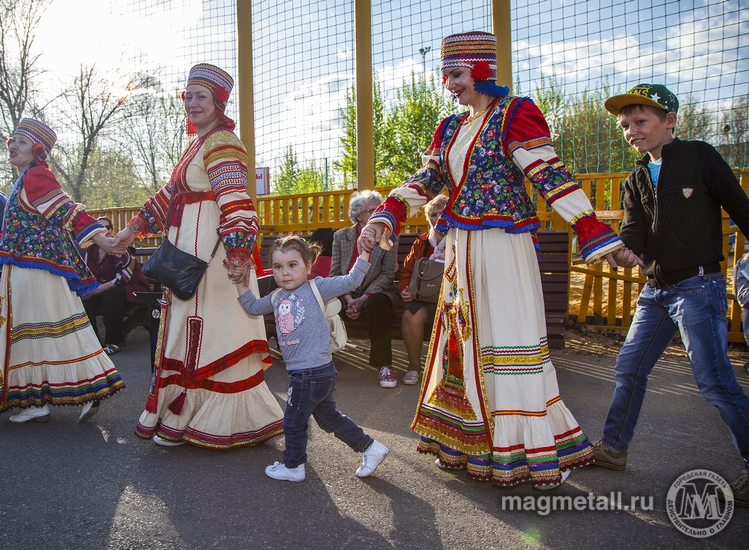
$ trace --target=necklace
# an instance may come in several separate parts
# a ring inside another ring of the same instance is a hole
[[[463,125],[467,125],[469,124],[486,113],[490,108],[492,106],[493,102],[486,107],[477,113],[468,117],[464,120],[463,120],[461,124]]]

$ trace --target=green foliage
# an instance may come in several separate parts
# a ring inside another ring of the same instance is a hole
[[[99,147],[94,150],[91,154],[82,201],[88,209],[99,209],[129,205],[142,205],[151,193],[140,184],[135,164],[129,154]]]
[[[285,152],[277,174],[271,177],[273,195],[284,195],[310,193],[328,190],[332,188],[329,171],[326,166],[318,167],[316,161],[312,160],[306,167],[301,166],[290,144]]]
[[[723,136],[718,148],[731,166],[736,167],[744,167],[749,166],[749,94],[738,98],[733,99],[729,107],[722,114],[721,132]]]
[[[376,185],[393,185],[401,183],[421,167],[423,153],[431,141],[435,129],[440,120],[455,110],[454,105],[432,76],[429,80],[412,73],[410,79],[406,80],[396,94],[396,99],[392,106],[386,107],[379,82],[375,76],[373,83],[374,147]],[[333,162],[334,168],[342,173],[344,185],[348,187],[356,181],[357,171],[356,122],[356,87],[352,85],[346,95],[346,105],[341,111],[341,116],[343,135],[341,139],[343,154],[342,160]]]
[[[345,96],[346,105],[340,111],[343,133],[341,138],[342,150],[342,160],[333,162],[333,168],[343,174],[343,187],[348,188],[354,186],[357,180],[356,102],[356,88],[353,84]],[[375,169],[378,174],[382,166],[378,166],[378,160],[382,159],[377,154],[392,137],[388,132],[385,122],[385,108],[380,83],[375,74],[373,80],[372,100],[373,116],[373,138],[375,150]]]
[[[402,183],[422,166],[422,155],[431,142],[437,124],[454,109],[451,101],[436,83],[433,76],[428,80],[412,73],[410,79],[398,90],[395,104],[387,114],[385,121],[387,139],[383,141],[381,149],[376,150],[376,165],[378,177],[377,183],[383,185],[396,185]]]
[[[559,98],[559,89],[553,79],[548,91],[537,90],[537,95],[546,100],[538,102],[552,108],[549,117],[553,124],[553,137],[556,152],[573,174],[617,172],[631,170],[638,155],[624,140],[616,119],[603,106],[606,99],[612,95],[608,86],[592,92],[585,90],[581,94],[563,99]]]

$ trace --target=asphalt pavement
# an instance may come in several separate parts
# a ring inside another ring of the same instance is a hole
[[[6,413],[0,417],[0,460],[3,467],[0,496],[0,549],[321,549],[401,549],[406,550],[539,548],[746,548],[749,537],[749,509],[737,508],[725,529],[702,542],[677,530],[666,515],[666,498],[670,485],[683,473],[698,468],[709,469],[732,483],[743,464],[717,411],[698,394],[685,355],[675,347],[656,365],[624,473],[593,467],[576,470],[562,487],[543,494],[526,485],[506,490],[466,479],[464,471],[450,472],[437,469],[432,458],[415,452],[417,437],[410,429],[419,393],[418,385],[380,389],[375,368],[367,366],[367,342],[358,341],[335,357],[340,375],[336,395],[339,408],[390,449],[390,454],[370,479],[354,476],[361,457],[311,422],[305,483],[280,482],[265,477],[263,469],[282,456],[283,436],[256,447],[214,452],[189,446],[166,449],[134,436],[133,430],[144,404],[151,375],[147,332],[136,328],[113,359],[128,387],[103,403],[100,412],[86,423],[78,423],[79,407],[56,407],[48,424],[11,424]],[[614,349],[573,335],[566,350],[552,352],[563,399],[592,441],[599,438],[613,388]],[[265,379],[283,407],[287,384],[284,368],[277,356]],[[589,509],[544,510],[543,496],[565,496]],[[400,379],[407,365],[401,341],[395,343],[395,366]],[[736,371],[744,388],[749,388],[740,350],[735,353]],[[510,510],[508,497],[518,497],[525,510]],[[632,503],[632,496],[645,505],[625,510],[614,505]]]

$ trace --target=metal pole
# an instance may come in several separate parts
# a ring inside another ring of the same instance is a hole
[[[423,47],[419,49],[419,51],[422,56],[423,73],[425,78],[426,69],[425,58],[425,57],[427,53],[431,51],[431,46],[426,46],[428,47]]]
[[[497,77],[496,81],[498,85],[507,85],[512,93],[513,78],[512,71],[512,44],[511,21],[511,0],[492,0],[492,20],[493,32],[497,38]]]
[[[256,185],[256,169],[254,111],[254,102],[252,40],[252,27],[251,0],[236,0],[237,16],[237,44],[238,66],[239,112],[239,121],[240,139],[244,144],[248,154],[248,192],[253,202],[257,208]]]
[[[355,24],[356,104],[357,173],[357,186],[358,190],[373,189],[375,184],[373,114],[373,87],[371,33],[371,9],[370,0],[355,0],[355,12],[354,16]]]

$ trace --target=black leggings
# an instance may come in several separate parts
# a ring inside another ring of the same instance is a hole
[[[112,344],[119,345],[122,340],[122,334],[123,320],[127,303],[127,296],[125,286],[115,286],[102,293],[83,300],[84,307],[98,338],[98,333],[96,319],[96,314],[102,314],[105,328],[105,337],[104,344]]]
[[[367,327],[370,341],[371,342],[369,364],[377,367],[388,366],[392,365],[391,332],[393,309],[393,303],[390,297],[384,293],[375,293],[370,295],[362,312],[362,316]]]

